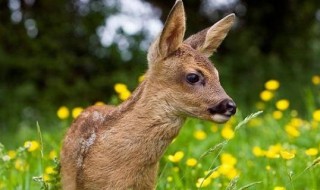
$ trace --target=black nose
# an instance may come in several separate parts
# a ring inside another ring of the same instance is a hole
[[[208,109],[211,114],[221,114],[234,115],[236,112],[236,105],[234,101],[230,99],[226,99],[222,101],[219,104],[212,107]]]

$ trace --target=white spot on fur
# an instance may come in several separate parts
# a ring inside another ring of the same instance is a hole
[[[94,111],[93,114],[92,118],[93,116],[93,121],[98,122],[96,121],[101,122],[102,122],[104,118],[102,114],[97,111]]]
[[[80,147],[80,152],[77,162],[77,167],[81,167],[83,163],[83,159],[84,155],[88,152],[89,148],[93,145],[96,138],[96,133],[94,132],[93,131],[88,139],[83,139],[83,137],[80,141],[81,146]]]

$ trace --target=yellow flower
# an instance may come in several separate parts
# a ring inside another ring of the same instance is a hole
[[[292,118],[290,122],[290,126],[291,125],[297,128],[303,125],[303,123],[304,123],[302,119],[298,118]]]
[[[285,130],[289,136],[293,137],[297,137],[300,136],[300,131],[295,127],[291,125],[286,125]]]
[[[55,171],[54,167],[50,166],[49,166],[45,168],[45,173],[48,174],[54,174],[58,171]]]
[[[32,152],[39,149],[40,148],[40,144],[36,141],[27,141],[24,143],[24,147],[30,152]]]
[[[44,175],[42,176],[44,181],[46,182],[50,180],[50,175],[46,174],[42,174]]]
[[[8,151],[8,157],[9,155],[10,159],[12,159],[16,158],[17,153],[15,152],[17,151],[11,150]]]
[[[196,166],[197,162],[198,161],[194,158],[190,158],[186,161],[186,165],[192,167]]]
[[[196,186],[198,188],[203,187],[207,187],[211,182],[211,178],[205,178],[207,179],[201,178],[200,177],[197,181]]]
[[[282,118],[283,117],[283,113],[281,111],[277,110],[273,112],[272,115],[274,119],[278,120]]]
[[[124,101],[128,99],[131,95],[131,92],[127,90],[122,92],[119,94],[119,96],[120,100]]]
[[[75,107],[72,111],[72,116],[74,119],[78,117],[81,113],[83,110],[83,108],[81,107]]]
[[[261,92],[260,95],[261,100],[266,101],[267,101],[271,100],[274,96],[273,92],[272,92],[268,90],[265,90]]]
[[[277,109],[283,111],[287,109],[288,109],[288,108],[290,104],[290,102],[286,99],[282,99],[278,101],[277,100],[276,105]]]
[[[279,88],[280,84],[278,81],[273,79],[274,80],[270,80],[265,83],[265,87],[266,89],[271,91],[276,90]]]
[[[226,164],[232,166],[233,166],[237,163],[237,159],[235,157],[228,153],[223,153],[220,157],[221,162],[222,164]]]
[[[283,159],[289,160],[294,158],[295,156],[296,155],[292,152],[286,151],[280,151],[280,154]]]
[[[169,161],[173,162],[174,163],[180,162],[184,156],[184,152],[180,151],[177,152],[173,155],[169,155],[168,157]]]
[[[140,84],[145,78],[145,75],[144,74],[140,76],[139,76],[138,80]]]
[[[53,160],[53,159],[57,158],[57,152],[55,150],[51,150],[53,151],[50,151],[49,156],[49,158]]]
[[[306,155],[311,156],[315,156],[319,153],[318,149],[314,148],[310,148],[306,150],[305,153]]]
[[[28,167],[27,163],[25,163],[27,162],[21,159],[17,159],[14,164],[15,168],[19,171],[25,171]]]
[[[281,186],[278,186],[274,187],[274,190],[286,190],[286,188]]]
[[[114,90],[119,94],[121,94],[123,92],[128,91],[127,86],[125,84],[121,83],[116,83],[114,87]]]
[[[314,75],[312,78],[312,83],[315,85],[319,85],[320,83],[320,76]]]
[[[172,176],[168,176],[167,179],[168,182],[172,182],[173,181],[173,177]]]
[[[273,145],[269,147],[265,154],[266,157],[269,158],[279,158],[280,156],[280,151],[282,150],[282,146],[279,144],[275,144],[277,145]]]
[[[218,172],[223,175],[227,177],[228,179],[232,179],[238,175],[239,174],[238,170],[231,165],[227,164],[223,164],[218,168]]]
[[[226,139],[230,139],[234,138],[235,134],[232,128],[231,130],[231,127],[226,127],[225,125],[221,131],[221,133],[222,137]]]
[[[94,105],[100,106],[105,105],[105,103],[101,101],[97,101]]]
[[[210,178],[214,179],[219,177],[220,175],[221,174],[217,171],[213,171],[210,176]]]
[[[318,122],[320,122],[320,109],[316,110],[313,112],[313,119]]]
[[[253,154],[257,157],[261,157],[265,155],[265,151],[260,148],[261,147],[255,146],[254,146],[252,150]]]
[[[58,109],[57,114],[58,118],[62,120],[67,119],[69,116],[69,110],[66,106],[62,106]]]
[[[194,133],[194,137],[198,140],[202,140],[206,139],[207,135],[203,130],[196,130]]]

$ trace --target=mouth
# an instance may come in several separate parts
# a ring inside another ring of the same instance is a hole
[[[214,122],[219,123],[224,123],[226,122],[231,118],[232,114],[221,114],[215,113],[217,114],[212,114],[210,117]]]

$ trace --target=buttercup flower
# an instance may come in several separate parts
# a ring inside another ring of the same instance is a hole
[[[310,148],[306,150],[305,153],[306,155],[311,156],[316,156],[319,152],[317,148]]]
[[[56,158],[57,158],[57,152],[55,150],[51,150],[53,151],[50,151],[49,156],[50,159],[52,160]]]
[[[122,83],[116,83],[114,86],[114,90],[118,93],[120,94],[121,93],[128,90],[126,85]]]
[[[40,144],[36,141],[27,141],[24,143],[24,147],[30,152],[32,152],[39,149],[40,148]]]
[[[131,92],[129,91],[125,91],[119,94],[119,98],[123,101],[128,99],[131,95]]]
[[[58,118],[62,120],[67,119],[69,116],[70,115],[69,110],[66,106],[62,106],[58,109],[57,114]]]
[[[274,119],[278,120],[282,118],[283,117],[283,113],[281,111],[277,110],[273,112],[272,115]]]
[[[266,151],[265,156],[268,158],[273,158],[271,159],[278,158],[280,157],[280,151],[282,150],[282,146],[279,144],[275,144],[277,145],[273,145],[269,146],[268,150]]]
[[[97,101],[94,105],[100,106],[105,105],[105,103],[101,101]]]
[[[223,128],[221,132],[222,137],[226,139],[230,139],[234,138],[235,134],[233,129],[230,127],[227,126],[223,127]]]
[[[184,156],[184,152],[180,151],[177,152],[173,155],[169,155],[168,157],[169,161],[173,162],[174,163],[180,162],[181,160]]]
[[[268,90],[272,90],[270,91],[277,90],[279,88],[280,84],[278,81],[273,79],[274,80],[270,80],[265,83],[265,88]]]
[[[220,159],[223,165],[224,164],[225,164],[233,166],[237,163],[237,159],[235,157],[228,153],[223,153],[220,157]]]
[[[282,99],[278,101],[277,100],[276,105],[277,109],[283,111],[287,109],[288,109],[288,108],[290,104],[290,102],[286,99]]]
[[[83,108],[81,107],[75,107],[72,111],[72,116],[74,119],[78,117],[81,113],[83,110]]]
[[[290,122],[290,126],[291,125],[297,128],[298,128],[302,126],[304,122],[302,119],[298,118],[292,118]]]
[[[274,96],[274,95],[271,91],[267,90],[265,90],[261,92],[260,95],[261,100],[266,101],[267,101],[271,100]]]
[[[17,158],[16,157],[17,154],[16,151],[13,150],[9,150],[8,153],[7,153],[10,158],[11,159]]]
[[[28,167],[27,163],[25,163],[27,162],[21,159],[17,159],[14,164],[15,168],[19,171],[25,171]]]
[[[297,137],[300,136],[300,131],[295,127],[291,125],[286,125],[285,128],[285,130],[289,136],[293,137]]]
[[[286,190],[286,188],[281,186],[278,186],[274,187],[274,190]]]
[[[320,76],[316,75],[315,74],[312,78],[312,83],[315,85],[319,85],[320,83]]]
[[[206,139],[207,135],[203,130],[196,130],[194,133],[194,137],[198,140],[202,140]]]
[[[265,155],[265,151],[260,148],[261,147],[255,146],[254,146],[252,150],[252,153],[257,157],[261,157]]]
[[[291,152],[287,151],[280,151],[280,154],[283,159],[289,160],[294,158],[295,156],[295,154]]]
[[[124,101],[128,99],[131,95],[131,93],[128,89],[126,85],[122,83],[116,83],[114,87],[115,91],[118,93],[119,97],[120,100]]]
[[[313,112],[313,119],[318,122],[320,122],[320,109],[316,110]]]
[[[203,187],[207,187],[211,182],[211,178],[205,178],[207,179],[201,178],[200,177],[197,181],[196,186],[198,188]]]
[[[220,175],[221,174],[217,171],[213,171],[210,176],[210,178],[214,179],[219,177]]]
[[[139,76],[138,80],[140,83],[145,79],[145,75],[144,74],[140,76]]]
[[[196,166],[197,162],[198,161],[194,158],[190,158],[186,161],[186,165],[192,167]]]
[[[45,173],[48,174],[54,174],[58,171],[55,171],[54,167],[50,166],[49,166],[45,168]]]

